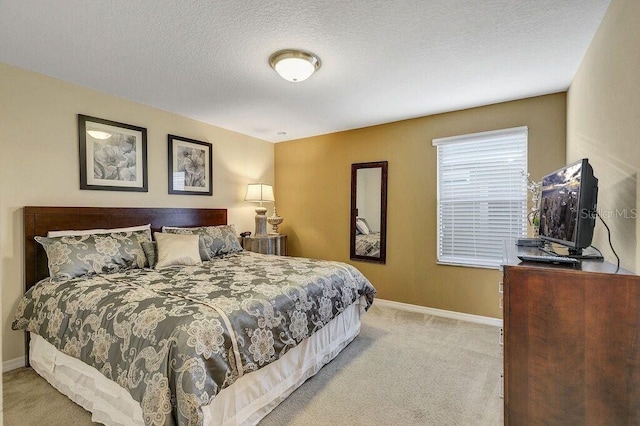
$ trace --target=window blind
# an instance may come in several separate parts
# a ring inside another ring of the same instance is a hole
[[[527,231],[526,217],[527,209],[527,148],[528,130],[526,126],[508,129],[437,139],[433,139],[433,145],[437,147],[438,213],[438,263],[485,267],[499,267],[502,262],[503,241],[507,239],[516,239],[525,236]]]

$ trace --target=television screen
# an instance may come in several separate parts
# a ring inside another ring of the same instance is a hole
[[[597,179],[593,174],[593,170],[586,158],[542,177],[542,194],[541,199],[539,233],[541,238],[568,246],[578,253],[591,244],[595,222],[595,218],[597,195]]]

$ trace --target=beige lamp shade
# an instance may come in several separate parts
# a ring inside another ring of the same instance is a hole
[[[274,202],[275,200],[272,186],[267,184],[259,183],[254,184],[248,184],[247,189],[246,195],[244,200],[250,202]]]

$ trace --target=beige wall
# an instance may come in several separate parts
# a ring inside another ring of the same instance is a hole
[[[381,298],[401,302],[491,317],[500,317],[497,289],[500,273],[496,270],[436,265],[436,152],[431,139],[525,125],[529,127],[529,169],[534,179],[565,164],[566,98],[564,93],[550,95],[432,116],[277,144],[275,148],[276,196],[279,215],[285,218],[281,229],[289,235],[289,251],[294,255],[352,262],[374,283]],[[388,190],[388,228],[387,263],[383,265],[349,261],[350,166],[353,162],[389,161]]]
[[[229,223],[236,223],[238,231],[254,228],[254,207],[242,201],[247,182],[273,182],[274,174],[273,168],[274,148],[273,144],[101,93],[0,63],[0,259],[2,295],[2,341],[4,362],[23,355],[23,333],[9,329],[12,315],[23,289],[23,252],[21,208],[26,205],[83,206],[218,207],[229,209]],[[140,126],[147,128],[149,193],[135,193],[79,190],[79,173],[77,120],[78,113]],[[167,185],[167,133],[212,143],[214,160],[213,171],[213,196],[169,195]]]
[[[567,101],[567,160],[572,160],[588,157],[599,180],[599,210],[612,230],[612,241],[624,267],[637,272],[640,268],[639,231],[636,216],[640,206],[638,200],[638,181],[640,169],[640,77],[640,0],[613,0],[570,86]],[[606,229],[599,222],[595,229],[594,244],[602,250],[609,261],[616,261],[608,245]]]

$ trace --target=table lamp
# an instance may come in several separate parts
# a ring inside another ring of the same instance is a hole
[[[264,202],[274,202],[275,200],[272,186],[267,184],[259,183],[254,184],[248,184],[246,194],[244,200],[250,202],[256,202],[260,203],[258,207],[256,207],[255,226],[255,237],[267,236],[267,226],[266,207],[262,207]]]

